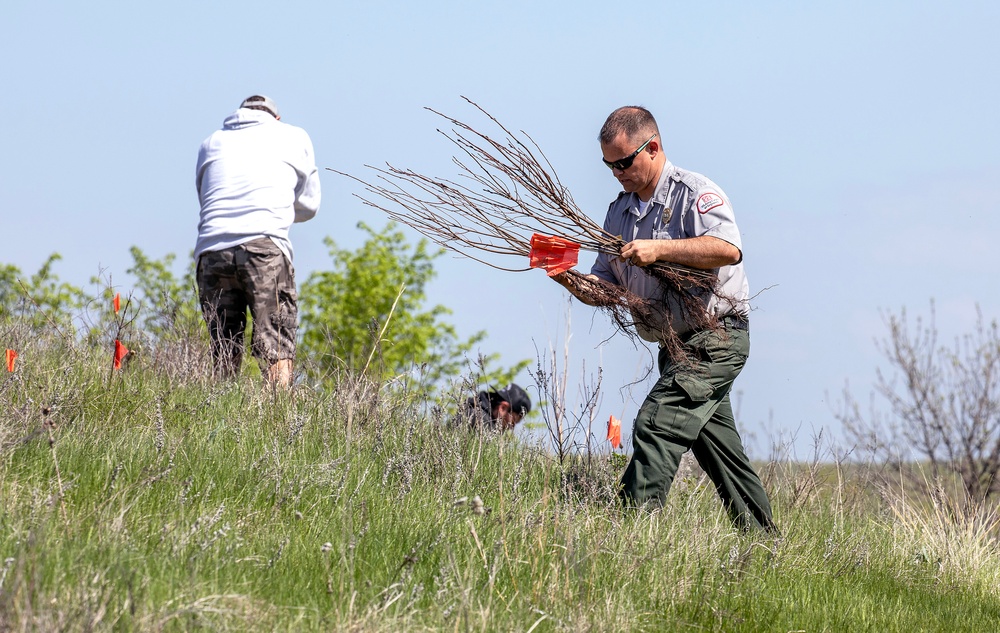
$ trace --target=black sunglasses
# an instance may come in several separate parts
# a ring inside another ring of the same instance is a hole
[[[624,171],[630,168],[638,154],[644,150],[647,146],[658,134],[654,134],[644,143],[630,155],[619,160],[613,161],[608,161],[602,158],[602,162],[609,168],[613,170],[616,169],[620,171]]]

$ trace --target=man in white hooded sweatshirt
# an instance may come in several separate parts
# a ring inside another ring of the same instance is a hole
[[[201,207],[198,237],[194,253],[202,312],[211,333],[213,358],[216,375],[228,378],[237,374],[241,365],[247,308],[253,319],[251,350],[269,384],[288,388],[292,380],[297,328],[297,298],[292,261],[293,251],[288,235],[291,224],[314,218],[320,203],[320,184],[311,141],[305,130],[281,122],[276,104],[266,96],[254,95],[243,101],[239,109],[225,119],[223,127],[207,138],[200,147],[196,172],[196,184]]]

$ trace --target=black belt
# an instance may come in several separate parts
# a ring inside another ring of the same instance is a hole
[[[749,331],[749,322],[748,317],[737,313],[732,313],[718,318],[718,323],[723,326],[736,330]],[[680,336],[681,343],[686,343],[690,338],[705,330],[694,330],[686,333]],[[667,345],[660,340],[659,345],[661,349]]]
[[[719,318],[719,322],[724,326],[739,330],[749,330],[749,322],[748,317],[737,313],[735,314],[732,313]]]

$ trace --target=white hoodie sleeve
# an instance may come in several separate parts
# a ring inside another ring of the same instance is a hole
[[[318,170],[315,163],[313,148],[311,141],[307,134],[303,130],[304,141],[303,139],[304,154],[301,164],[295,166],[299,176],[294,205],[295,215],[294,222],[298,223],[307,221],[313,218],[319,209],[321,198],[321,190]]]

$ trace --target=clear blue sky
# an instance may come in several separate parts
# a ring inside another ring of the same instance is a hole
[[[714,179],[731,197],[743,235],[747,273],[756,297],[750,362],[736,385],[741,420],[763,452],[769,435],[796,435],[800,457],[820,428],[837,432],[831,408],[846,383],[865,402],[880,358],[872,342],[884,334],[884,310],[926,315],[932,298],[946,339],[971,327],[977,302],[990,320],[1000,312],[993,267],[1000,228],[999,4],[987,2],[653,2],[628,4],[600,2],[210,2],[130,3],[7,2],[0,25],[0,70],[2,261],[33,273],[52,251],[64,255],[55,271],[65,280],[83,285],[100,271],[127,289],[131,244],[155,258],[175,252],[182,260],[194,246],[198,212],[193,172],[198,144],[249,94],[260,91],[276,99],[285,121],[305,128],[312,136],[319,164],[365,177],[364,164],[391,163],[431,175],[452,177],[451,148],[434,130],[441,122],[424,105],[476,122],[460,95],[470,96],[512,129],[525,130],[539,143],[580,206],[599,220],[619,189],[601,159],[595,136],[606,115],[618,105],[642,104],[657,116],[670,160]],[[429,300],[453,308],[452,321],[464,335],[487,329],[486,353],[501,349],[509,360],[529,357],[553,343],[562,351],[566,305],[563,291],[540,272],[505,274],[449,255],[440,260]],[[613,331],[605,317],[579,305],[572,307],[571,368],[603,366],[602,421],[612,412],[630,423],[647,385],[621,391],[652,359],[620,336],[598,347]],[[380,228],[386,219],[357,201],[353,182],[323,171],[324,201],[316,220],[292,229],[299,280],[329,265],[323,237],[352,248],[361,242],[360,219]],[[505,314],[490,310],[494,296],[517,298]]]

